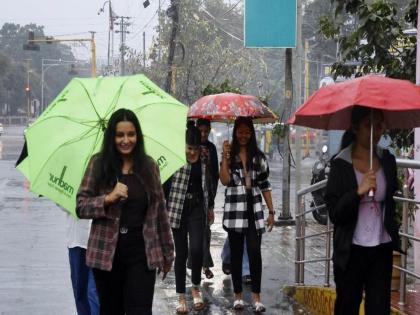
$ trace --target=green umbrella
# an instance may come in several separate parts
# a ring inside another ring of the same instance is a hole
[[[145,141],[146,152],[155,159],[160,169],[162,182],[166,181],[173,173],[186,163],[185,156],[185,127],[188,108],[165,92],[143,75],[121,77],[75,78],[69,83],[43,113],[25,132],[28,149],[28,155],[18,167],[30,182],[31,191],[47,197],[69,211],[74,214],[76,203],[76,195],[83,175],[90,157],[100,149],[103,137],[103,132],[112,113],[119,108],[126,108],[135,112],[140,121]]]

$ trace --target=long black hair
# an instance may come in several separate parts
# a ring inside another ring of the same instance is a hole
[[[240,125],[244,125],[248,127],[251,131],[251,137],[249,142],[247,146],[247,171],[253,163],[254,158],[257,157],[263,156],[263,153],[259,149],[257,143],[254,125],[251,118],[247,117],[239,116],[235,121],[233,130],[231,150],[230,165],[231,169],[235,164],[236,156],[238,155],[240,150],[240,146],[238,141],[236,135],[237,130]]]
[[[201,144],[201,134],[199,130],[195,125],[194,121],[191,121],[191,120],[187,122],[186,139],[186,143],[187,145],[198,146]]]
[[[139,177],[144,179],[145,183],[150,177],[150,167],[148,167],[150,158],[146,153],[144,145],[144,139],[141,127],[137,116],[130,110],[122,108],[114,112],[109,119],[107,127],[105,131],[101,150],[99,154],[100,162],[99,174],[97,174],[99,181],[106,185],[115,185],[116,181],[121,178],[123,162],[121,155],[117,150],[115,143],[116,131],[117,124],[120,122],[130,122],[134,125],[136,132],[137,140],[132,152],[133,164],[133,173]]]
[[[373,110],[367,107],[357,105],[352,108],[351,117],[351,125],[350,129],[346,130],[343,135],[341,140],[340,149],[341,150],[345,148],[355,141],[356,139],[356,131],[359,127],[361,120],[372,113],[370,112]]]

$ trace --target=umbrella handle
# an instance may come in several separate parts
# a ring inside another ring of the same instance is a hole
[[[370,129],[370,157],[369,155],[370,170],[374,169],[373,168],[373,110],[371,110],[370,113],[370,120],[371,124]],[[374,197],[374,192],[372,188],[367,195],[372,198]]]

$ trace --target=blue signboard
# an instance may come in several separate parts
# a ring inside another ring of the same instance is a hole
[[[245,0],[244,33],[245,31],[245,47],[263,47],[268,48],[273,47],[296,47],[296,15],[297,7],[296,0]]]

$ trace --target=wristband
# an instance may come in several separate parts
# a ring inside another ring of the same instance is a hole
[[[275,211],[273,210],[269,210],[269,214],[270,214],[274,215],[275,213]]]

